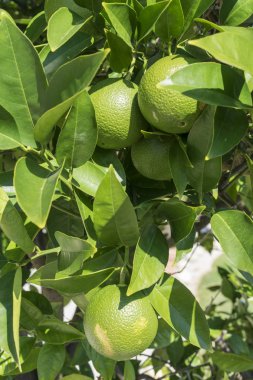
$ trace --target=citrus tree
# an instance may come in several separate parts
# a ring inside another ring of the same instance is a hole
[[[0,379],[79,380],[91,379],[98,372],[102,379],[251,379],[253,367],[253,276],[253,147],[252,143],[253,37],[252,25],[253,0],[222,1],[206,0],[107,0],[46,0],[43,8],[42,2],[1,1],[0,20],[0,147]],[[217,283],[203,279],[198,300],[184,284],[166,270],[169,252],[176,249],[176,263],[201,245],[211,251],[214,241],[219,241],[226,261],[216,266]],[[63,312],[70,301],[75,311],[68,320]]]

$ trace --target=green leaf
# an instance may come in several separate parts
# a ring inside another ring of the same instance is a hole
[[[75,2],[75,3],[84,8],[86,8],[96,13],[100,12],[102,7],[102,0],[74,0]]]
[[[155,216],[160,219],[166,220],[170,223],[172,236],[176,244],[177,244],[184,239],[190,234],[192,230],[197,216],[202,213],[206,206],[192,207],[187,205],[183,202],[175,198],[172,198],[167,201],[160,204],[157,208]]]
[[[131,380],[135,380],[136,378],[135,370],[133,365],[130,360],[126,361],[125,360],[124,367],[124,379]]]
[[[110,57],[110,67],[111,67],[113,71],[121,73],[123,71],[127,71],[131,63],[132,59],[132,49],[126,44],[122,38],[117,35],[113,33],[108,31],[106,34],[107,39],[109,46],[111,50]]]
[[[22,157],[16,164],[14,176],[14,184],[19,205],[34,224],[41,228],[45,227],[46,222],[49,214],[56,187],[61,172],[61,168],[54,172],[51,172],[32,160],[26,157]]]
[[[52,51],[56,50],[63,45],[75,34],[84,26],[86,22],[90,20],[92,16],[91,12],[86,8],[86,15],[79,16],[78,14],[66,7],[61,7],[53,14],[49,20],[48,25],[48,31],[47,36],[49,45]]]
[[[92,44],[92,36],[84,31],[79,31],[67,42],[61,47],[54,52],[51,51],[49,46],[47,43],[44,47],[39,53],[40,59],[44,67],[45,73],[49,79],[55,71],[62,65],[78,56],[84,50]]]
[[[134,253],[133,269],[131,277],[129,287],[128,285],[127,295],[131,295],[134,293],[147,288],[157,282],[164,272],[166,265],[168,261],[168,256],[169,250],[167,241],[162,233],[159,228],[154,225],[148,225],[142,232]]]
[[[222,211],[214,214],[211,220],[211,226],[215,236],[219,241],[224,252],[238,269],[251,273],[253,273],[253,242],[252,238],[253,228],[253,221],[245,213],[235,210],[228,210],[226,211]]]
[[[44,314],[52,314],[53,312],[51,305],[47,299],[42,295],[38,293],[34,292],[23,292],[22,295],[21,312],[20,319],[20,323],[22,327],[29,331],[34,330],[44,317],[43,313]]]
[[[45,15],[45,11],[41,11],[33,17],[31,21],[29,23],[25,31],[25,35],[33,42],[35,42],[40,36],[43,33],[47,26]]]
[[[68,324],[54,317],[49,318],[44,318],[39,324],[36,329],[37,334],[39,339],[43,340],[47,343],[58,346],[54,348],[57,352],[59,348],[58,345],[62,345],[68,342],[77,340],[84,339],[84,334],[80,331]]]
[[[70,10],[81,16],[85,16],[87,11],[88,10],[83,8],[79,6],[78,6],[74,0],[53,0],[55,1],[50,0],[46,0],[44,8],[45,8],[45,12],[47,20],[49,20],[52,16],[59,8],[66,7]]]
[[[25,145],[36,147],[33,135],[33,130],[34,124],[40,115],[44,101],[44,97],[47,86],[46,78],[40,61],[38,55],[31,42],[8,17],[3,17],[0,23],[0,54],[1,68],[0,91],[0,103],[3,108],[12,115],[15,120],[17,129],[19,134],[19,142]],[[16,90],[10,92],[10,88]]]
[[[93,273],[86,274],[74,275],[72,276],[64,275],[57,277],[58,266],[56,261],[45,265],[35,272],[27,281],[31,283],[43,286],[49,288],[54,289],[61,292],[69,294],[76,293],[87,293],[91,290],[95,288],[107,280],[114,272],[116,268],[107,268]]]
[[[79,167],[89,160],[95,150],[97,139],[97,128],[94,108],[87,92],[83,92],[75,101],[69,113],[66,121],[58,139],[56,150],[56,156],[57,160],[61,165],[65,160],[65,167],[70,168]]]
[[[120,3],[107,3],[103,2],[103,7],[109,19],[111,24],[120,38],[132,49],[132,44],[131,40],[136,26],[136,14],[134,10],[126,4]]]
[[[213,142],[214,126],[214,120],[216,109],[216,107],[209,106],[204,109],[198,118],[195,122],[189,133],[187,140],[187,151],[189,158],[193,165],[200,160],[205,159],[211,147]]]
[[[92,378],[85,376],[77,374],[70,374],[72,375],[65,376],[61,379],[64,380],[92,380]]]
[[[93,209],[94,209],[94,225],[97,236],[100,241],[106,245],[110,246],[117,245],[133,246],[137,242],[139,235],[138,225],[135,212],[130,200],[116,176],[112,166],[110,166],[109,170],[100,184],[95,197]]]
[[[194,168],[187,168],[187,174],[188,180],[191,186],[197,191],[199,196],[199,199],[201,202],[204,194],[205,193],[217,187],[220,178],[222,173],[222,157],[218,157],[208,160],[202,159],[195,161],[191,160],[193,164]]]
[[[77,190],[75,192],[75,197],[77,204],[82,220],[88,238],[87,241],[94,245],[96,244],[96,235],[93,222],[93,212],[91,199],[81,192]]]
[[[150,300],[153,306],[160,316],[174,329],[192,344],[210,351],[211,346],[209,330],[205,315],[195,298],[187,288],[177,280],[170,276],[161,286],[156,285],[150,295]]]
[[[208,62],[202,62],[189,65],[179,70],[168,78],[161,82],[159,86],[164,87],[168,86],[172,89],[179,91],[188,96],[210,105],[216,105],[225,107],[242,108],[248,108],[252,106],[252,101],[250,92],[245,82],[243,75],[239,72],[230,67],[218,63]]]
[[[218,107],[215,115],[213,137],[212,145],[208,153],[207,158],[210,159],[223,155],[227,153],[239,143],[246,133],[249,126],[248,119],[246,113],[241,110],[224,108]]]
[[[187,167],[187,175],[190,185],[198,192],[200,200],[202,199],[204,193],[211,190],[216,186],[221,175],[222,165],[221,157],[219,157],[209,160],[207,158],[208,153],[212,147],[214,135],[214,120],[216,111],[215,107],[207,107],[201,114],[190,131],[187,142],[187,151],[193,167]]]
[[[86,56],[80,56],[69,62],[63,65],[55,72],[50,81],[47,96],[47,103],[48,109],[40,118],[36,124],[34,132],[36,140],[43,144],[47,143],[50,139],[53,128],[58,121],[67,111],[74,102],[77,97],[85,90],[92,80],[110,50],[108,48],[107,50]]]
[[[21,369],[22,369],[22,373],[26,373],[27,361],[30,360],[33,367],[34,363],[32,356],[32,352],[35,351],[34,342],[35,344],[35,338],[21,336],[20,339],[20,349],[19,354]],[[18,366],[17,364],[13,359],[7,352],[1,352],[1,355],[0,376],[6,376],[14,374],[19,374]],[[35,367],[30,370],[36,368],[36,361],[35,363]]]
[[[220,17],[222,24],[231,25],[236,26],[241,24],[249,18],[253,13],[253,0],[239,0],[235,1],[227,1],[223,2],[220,12]]]
[[[169,156],[170,166],[172,177],[178,193],[181,198],[187,185],[188,181],[186,173],[186,168],[190,166],[191,166],[191,164],[187,155],[186,150],[181,141],[179,140],[175,140],[171,146],[169,152]]]
[[[96,352],[88,343],[85,339],[82,343],[88,356],[94,365],[95,369],[101,374],[104,380],[112,380],[115,369],[116,362],[113,360],[105,357]]]
[[[155,33],[166,42],[172,37],[177,38],[181,35],[184,25],[184,16],[180,0],[174,0],[170,2],[170,3],[166,11],[162,13],[155,26]]]
[[[243,70],[253,75],[253,69],[251,63],[253,59],[252,42],[253,35],[253,31],[249,28],[244,28],[240,33],[232,31],[227,31],[199,39],[190,41],[189,44],[200,48],[206,50],[210,54],[217,60],[239,69]],[[230,49],[227,49],[227,46],[230,46]]]
[[[188,30],[192,23],[195,17],[196,17],[197,11],[200,5],[201,0],[181,0],[181,3],[184,15],[184,25],[183,34]]]
[[[238,355],[233,353],[229,353],[216,351],[211,356],[212,359],[215,365],[217,365],[222,371],[231,372],[237,372],[239,373],[252,370],[253,368],[253,364],[252,357],[247,356],[242,354]]]
[[[83,238],[84,236],[84,230],[82,220],[76,203],[72,200],[61,197],[53,202],[47,222],[47,228],[49,236],[54,245],[56,246],[58,245],[54,235],[56,231],[59,231],[69,235],[78,237]]]
[[[21,302],[22,280],[22,271],[20,267],[17,270],[9,272],[1,278],[0,293],[0,324],[1,328],[0,341],[0,347],[7,352],[10,353],[17,364],[20,365],[19,350],[19,330],[20,310]]]
[[[82,269],[83,263],[87,259],[95,254],[96,248],[86,241],[78,238],[66,235],[60,232],[56,232],[55,236],[61,248],[61,252],[58,258],[58,269],[59,267],[58,275],[70,275],[78,271],[78,270]]]
[[[38,358],[37,369],[38,375],[38,379],[41,380],[55,380],[56,377],[59,373],[64,363],[66,354],[64,346],[60,346],[56,349],[54,345],[49,344],[45,344],[40,351]]]
[[[162,1],[158,3],[152,4],[147,6],[142,9],[139,15],[139,19],[138,38],[138,43],[148,35],[153,29],[156,24],[156,23],[162,15],[168,8],[172,0],[165,0],[167,1]]]
[[[34,249],[34,244],[29,236],[25,227],[22,219],[16,208],[15,208],[2,188],[0,186],[0,227],[4,233],[10,240],[15,242],[25,253],[32,253]]]
[[[91,160],[86,163],[80,167],[73,170],[73,179],[72,184],[85,193],[94,197],[96,193],[98,188],[105,176],[109,169],[109,166],[112,164],[116,172],[117,177],[124,186],[126,182],[126,178],[123,166],[114,151],[105,150],[96,150],[96,151]]]

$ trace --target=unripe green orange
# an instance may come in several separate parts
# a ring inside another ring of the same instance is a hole
[[[156,61],[146,72],[142,78],[139,86],[138,99],[141,112],[147,121],[153,126],[160,130],[170,133],[174,133],[178,134],[188,132],[199,114],[198,103],[196,100],[186,96],[168,87],[158,88],[157,85],[171,75],[181,68],[189,64],[195,62],[191,59],[179,56],[169,56]]]
[[[84,320],[84,330],[89,343],[96,351],[102,355],[117,361],[128,360],[144,351],[152,342],[156,336],[158,325],[158,320],[156,314],[147,297],[140,293],[136,293],[130,296],[126,296],[126,292],[127,288],[115,285],[108,285],[96,293],[91,299],[86,309]]]
[[[139,109],[137,96],[138,86],[130,81],[119,79],[107,79],[92,87],[91,99],[94,106],[98,128],[98,141],[97,145],[102,148],[109,149],[120,149],[130,146],[141,138],[141,130],[147,128],[147,123],[143,117]]]

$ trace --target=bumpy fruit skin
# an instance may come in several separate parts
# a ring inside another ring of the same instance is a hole
[[[94,106],[98,128],[98,140],[97,145],[102,148],[109,149],[119,149],[130,146],[141,138],[141,130],[147,128],[147,123],[140,111],[138,104],[138,99],[137,94],[138,90],[138,86],[127,80],[107,79],[92,87],[91,99]]]
[[[155,180],[169,180],[172,178],[170,165],[169,160],[169,152],[171,145],[173,142],[169,137],[164,139],[158,136],[148,138],[144,138],[132,146],[131,153],[132,160],[135,167],[142,175],[148,178]]]
[[[157,85],[171,75],[181,68],[195,61],[191,60],[192,59],[176,56],[169,56],[161,59],[154,63],[147,71],[142,78],[140,83],[138,95],[138,100],[141,112],[145,118],[150,124],[158,129],[166,132],[179,134],[188,132],[199,114],[198,105],[197,101],[178,92],[165,87],[163,88],[158,88]]]
[[[126,296],[127,287],[119,287],[116,285],[109,285],[97,292],[91,299],[86,309],[84,320],[84,330],[89,343],[97,352],[104,356],[117,361],[128,360],[144,351],[151,344],[157,333],[158,323],[157,317],[147,297],[139,298],[140,294],[136,295]]]

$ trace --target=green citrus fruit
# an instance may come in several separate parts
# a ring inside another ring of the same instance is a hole
[[[146,129],[147,123],[143,117],[139,109],[137,96],[138,88],[134,83],[125,80],[111,79],[107,79],[92,87],[91,99],[94,105],[98,129],[98,146],[107,149],[119,149],[130,146],[137,141],[141,136],[141,129]]]
[[[156,335],[158,326],[158,319],[147,297],[139,298],[140,294],[135,294],[130,296],[126,296],[127,287],[119,287],[115,285],[108,285],[96,293],[91,299],[86,309],[84,321],[84,328],[87,339],[91,346],[99,353],[104,356],[118,361],[127,360],[139,354],[149,347]]]
[[[198,115],[198,102],[195,100],[169,88],[158,88],[157,85],[179,69],[193,62],[191,59],[177,56],[169,56],[156,61],[147,71],[142,78],[139,86],[138,99],[141,112],[147,121],[156,128],[169,133],[184,133],[189,131]]]
[[[169,160],[169,152],[172,141],[170,138],[162,138],[158,136],[148,138],[144,138],[132,146],[131,153],[133,163],[136,169],[144,176],[151,179],[158,180],[169,180],[172,178],[170,165]]]

